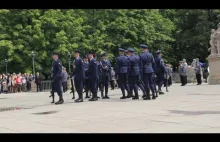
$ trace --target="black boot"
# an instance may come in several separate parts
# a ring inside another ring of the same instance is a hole
[[[80,102],[84,102],[83,101],[82,95],[79,99],[75,100],[76,103]]]
[[[122,92],[122,94],[123,96],[119,98],[122,99],[126,99],[128,97],[125,96],[125,92]]]
[[[96,97],[92,97],[94,98],[89,99],[89,101],[97,101],[99,99]]]
[[[90,98],[90,95],[89,97],[88,92],[86,92],[86,97],[84,98]]]
[[[133,100],[139,99],[139,96],[138,95],[134,95],[136,96],[132,97]]]
[[[104,99],[109,99],[108,92],[108,90],[105,91],[105,95]]]
[[[156,98],[155,94],[153,92],[152,97],[153,95],[152,99],[155,100]]]
[[[142,99],[145,100],[151,100],[150,95],[150,93],[149,92],[145,92],[147,93],[143,95],[146,96]]]
[[[159,94],[162,95],[165,93],[161,91],[160,92],[159,90]]]
[[[63,97],[61,95],[59,98],[59,101],[55,103],[56,105],[61,104],[65,103],[64,102]]]
[[[73,92],[73,96],[72,99],[75,99],[75,94]]]

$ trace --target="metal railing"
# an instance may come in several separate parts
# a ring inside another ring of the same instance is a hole
[[[44,80],[46,81],[41,81],[41,91],[44,92],[50,92],[52,89],[52,85],[51,80]],[[70,90],[71,86],[70,79],[68,79],[67,84],[67,89]]]
[[[44,92],[48,92],[52,90],[52,85],[51,80],[44,80],[46,81],[41,81],[41,91]]]

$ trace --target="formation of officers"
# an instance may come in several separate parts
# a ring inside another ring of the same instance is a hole
[[[118,49],[119,53],[119,57],[116,58],[115,74],[118,79],[120,88],[123,96],[119,99],[125,99],[130,98],[134,99],[139,99],[139,88],[143,92],[142,96],[143,100],[147,100],[156,99],[158,93],[160,94],[164,94],[162,91],[162,87],[164,83],[165,75],[169,72],[166,67],[161,56],[161,52],[159,50],[156,52],[156,56],[155,60],[153,56],[148,50],[148,46],[144,44],[140,45],[141,50],[141,54],[136,56],[134,48],[127,48],[127,50],[120,48]],[[83,102],[83,90],[85,89],[86,94],[86,98],[90,98],[89,101],[97,101],[100,97],[97,95],[99,87],[102,99],[109,99],[108,93],[109,83],[111,76],[111,64],[107,57],[105,53],[101,55],[102,59],[98,62],[94,56],[93,52],[88,52],[87,57],[81,58],[79,50],[75,50],[74,53],[75,60],[74,61],[74,70],[73,75],[76,91],[79,97],[74,102]],[[59,101],[54,104],[61,104],[64,102],[62,93],[61,89],[62,83],[61,81],[62,77],[62,63],[58,58],[58,54],[54,52],[52,56],[54,60],[52,66],[53,80],[56,91],[59,97]],[[91,99],[88,93],[90,90],[92,95]],[[157,78],[157,82],[158,88],[156,87],[155,78]]]

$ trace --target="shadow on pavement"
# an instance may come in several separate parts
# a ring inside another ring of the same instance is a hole
[[[172,113],[180,114],[187,115],[199,115],[212,114],[220,114],[220,111],[185,111],[173,110],[169,110],[171,114]]]

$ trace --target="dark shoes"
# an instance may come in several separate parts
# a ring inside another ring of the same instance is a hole
[[[97,101],[98,100],[97,96],[96,98],[92,98],[88,100],[90,101]]]
[[[127,99],[125,98],[127,97],[124,96],[120,97],[120,99]]]
[[[80,98],[74,101],[77,103],[80,102],[83,102],[83,99]]]
[[[151,98],[149,97],[144,97],[143,100],[151,100]]]
[[[104,96],[106,97],[102,97],[102,99],[109,99],[109,96]]]
[[[90,96],[86,96],[85,98],[92,98]]]
[[[152,97],[153,100],[157,99],[155,98],[157,97]]]
[[[138,98],[140,97],[136,96],[132,98],[133,100],[140,99]]]
[[[62,99],[58,99],[60,100],[54,104],[56,105],[63,104],[64,102],[65,101],[61,98]]]
[[[161,95],[163,95],[165,93],[161,91],[161,92],[158,93]]]

